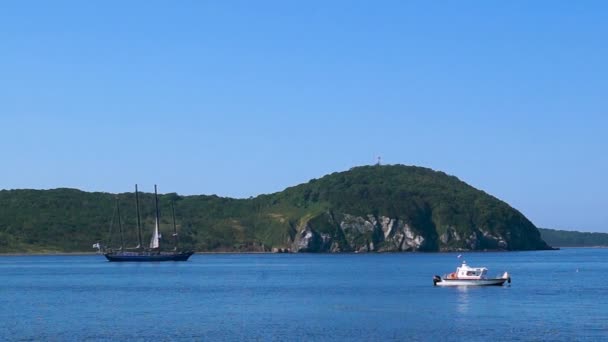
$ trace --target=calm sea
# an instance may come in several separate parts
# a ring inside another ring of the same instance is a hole
[[[109,263],[101,256],[0,256],[0,340],[17,341],[70,341],[75,340],[140,341],[375,341],[602,340],[608,340],[608,249],[564,249],[558,251],[494,253],[464,253],[463,257],[471,266],[487,266],[492,276],[509,270],[513,280],[511,286],[472,288],[441,288],[432,286],[432,276],[453,271],[459,262],[456,254],[356,254],[334,255],[283,254],[252,254],[194,255],[189,262],[165,263]]]

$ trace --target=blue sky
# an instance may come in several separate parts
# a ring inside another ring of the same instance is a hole
[[[608,91],[608,2],[512,1],[333,1],[0,1],[0,144],[3,152],[0,189],[73,187],[89,191],[130,192],[135,182],[150,191],[156,182],[162,192],[247,197],[276,191],[336,171],[374,162],[378,154],[386,163],[424,166],[447,172],[508,202],[541,227],[608,232]]]

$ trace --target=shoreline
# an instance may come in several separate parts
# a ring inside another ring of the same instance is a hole
[[[24,252],[16,252],[12,253],[0,253],[0,257],[5,256],[77,256],[98,255],[102,256],[104,253],[92,252],[30,252],[32,253]],[[283,253],[263,252],[256,252],[196,252],[193,254],[290,254],[290,253]],[[291,253],[292,255],[297,253]]]
[[[68,256],[93,255],[98,254],[100,253],[92,252],[11,252],[7,253],[0,253],[0,256]]]
[[[196,251],[195,254],[202,254],[206,255],[219,254],[359,254],[363,255],[368,254],[372,255],[379,254],[396,254],[404,253],[402,254],[421,253],[439,254],[452,253],[482,253],[505,252],[515,252],[530,251],[532,250],[512,251],[486,250],[480,250],[478,251],[447,251],[425,252],[367,252],[363,253],[351,252],[327,253],[280,253],[268,251],[200,251]],[[78,256],[103,255],[103,253],[95,252],[11,252],[7,253],[0,253],[0,257],[9,256]],[[560,250],[562,248],[580,248],[599,249],[608,248],[608,246],[585,246],[583,247],[556,247],[548,251]],[[536,250],[539,251],[546,251],[544,250]]]

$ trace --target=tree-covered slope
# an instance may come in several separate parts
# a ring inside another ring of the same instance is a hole
[[[596,233],[588,232],[570,231],[539,228],[539,230],[543,239],[552,246],[559,247],[596,247],[601,246],[603,247],[608,246],[608,233]]]
[[[275,249],[304,252],[427,251],[466,250],[525,250],[549,248],[534,225],[520,213],[505,203],[451,176],[425,168],[399,165],[357,167],[348,171],[335,173],[292,187],[280,192],[249,199],[235,199],[212,196],[183,196],[168,194],[159,196],[161,208],[161,228],[169,238],[171,229],[170,204],[174,203],[181,242],[199,251],[261,251]],[[71,189],[0,191],[0,252],[65,251],[90,251],[92,243],[98,241],[114,246],[118,241],[115,214],[115,197],[119,200],[126,241],[136,244],[134,194],[89,193]],[[153,222],[153,194],[139,193],[145,234],[149,232]],[[110,225],[114,233],[109,234]]]

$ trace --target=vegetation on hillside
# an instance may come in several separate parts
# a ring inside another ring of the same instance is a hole
[[[608,233],[597,233],[573,231],[558,230],[542,228],[539,228],[542,238],[550,245],[556,247],[596,247],[600,246],[603,247],[608,246]]]
[[[425,168],[399,165],[357,167],[348,171],[335,173],[271,194],[261,195],[251,199],[236,199],[213,196],[180,196],[174,193],[160,195],[161,230],[170,238],[172,229],[171,204],[174,203],[181,244],[199,251],[263,251],[275,247],[288,248],[304,226],[321,234],[329,234],[346,251],[351,250],[337,222],[346,215],[368,218],[390,217],[405,222],[415,233],[425,237],[425,244],[421,250],[493,249],[500,248],[488,237],[497,236],[506,241],[507,250],[520,250],[549,248],[542,240],[536,227],[520,213],[505,203],[451,176]],[[91,251],[92,242],[101,241],[112,246],[118,244],[116,219],[111,223],[118,198],[126,240],[131,246],[137,242],[134,193],[89,193],[71,189],[48,190],[0,190],[0,252],[54,252]],[[148,241],[154,220],[154,205],[153,194],[140,192],[140,207],[144,229],[144,242]],[[361,236],[361,243],[378,240],[378,236]],[[450,235],[463,237],[445,242],[439,238]],[[475,246],[471,246],[470,236],[477,239]],[[113,233],[109,234],[110,225]]]

